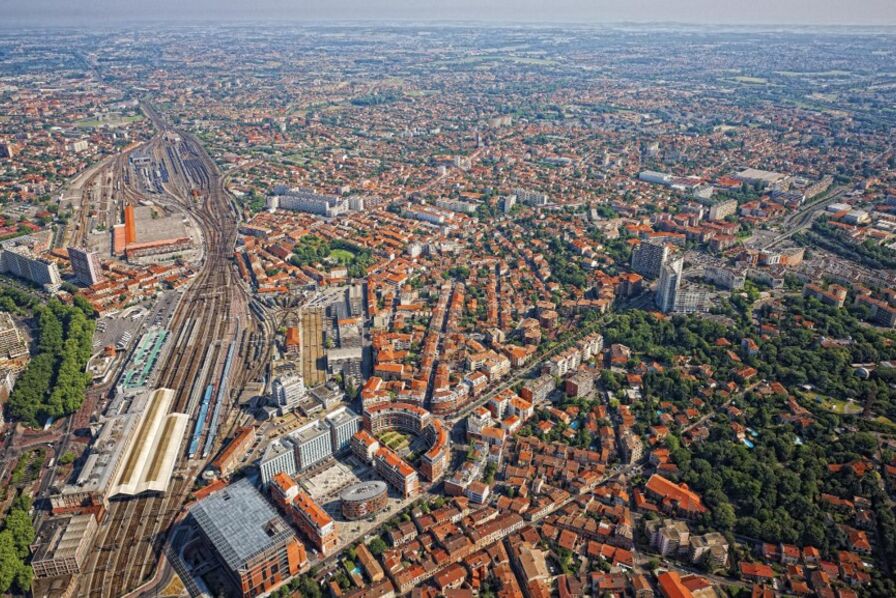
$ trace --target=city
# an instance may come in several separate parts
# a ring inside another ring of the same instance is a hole
[[[882,597],[896,595],[896,48],[890,28],[761,28],[725,26],[377,23],[269,24],[224,22],[0,31],[0,510],[0,594],[46,597],[254,596],[419,597]]]

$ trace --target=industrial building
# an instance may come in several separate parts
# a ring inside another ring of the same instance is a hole
[[[197,502],[190,510],[190,516],[197,526],[202,536],[233,581],[241,596],[248,597],[258,596],[274,590],[291,577],[298,573],[307,561],[304,548],[289,525],[247,479],[243,479]]]

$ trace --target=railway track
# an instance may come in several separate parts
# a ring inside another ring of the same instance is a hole
[[[217,168],[196,138],[184,133],[178,133],[181,140],[174,149],[168,135],[171,130],[151,106],[144,108],[160,132],[151,143],[151,149],[169,163],[170,186],[165,187],[172,201],[191,214],[201,228],[206,251],[200,270],[185,293],[170,326],[175,344],[160,367],[157,386],[172,388],[176,393],[174,412],[187,412],[194,386],[201,388],[220,376],[224,349],[231,340],[241,340],[244,327],[254,333],[257,325],[249,315],[247,291],[238,283],[230,259],[236,239],[238,217],[227,197]],[[109,523],[99,530],[95,551],[78,593],[93,598],[114,598],[133,590],[152,578],[170,528],[187,500],[195,478],[206,464],[204,459],[187,459],[185,442],[172,482],[165,494],[150,494],[112,502],[106,516]],[[237,351],[230,387],[237,392],[262,371],[267,351],[261,351],[258,359],[253,360],[250,351]],[[221,429],[228,420],[229,399],[223,395]],[[124,196],[137,201],[142,195],[128,184]],[[214,438],[215,450],[227,434],[222,428]],[[196,419],[196,413],[190,413],[191,419],[187,434],[192,434]],[[192,193],[196,188],[204,200],[197,206]],[[178,159],[183,154],[189,154],[188,160]],[[208,358],[213,367],[204,367]],[[203,374],[208,380],[197,381]]]

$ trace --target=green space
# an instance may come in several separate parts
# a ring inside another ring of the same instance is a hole
[[[41,448],[30,451],[21,455],[17,463],[10,476],[10,485],[13,487],[19,487],[29,483],[37,478],[43,465],[45,454],[44,449]]]
[[[32,309],[33,317],[37,323],[37,351],[22,374],[17,380],[9,399],[9,407],[12,417],[30,426],[37,426],[48,418],[57,418],[74,412],[82,405],[91,376],[84,371],[92,351],[92,340],[95,326],[93,308],[81,297],[76,295],[74,305],[66,305],[54,297],[44,305],[35,305]]]
[[[23,494],[16,497],[9,510],[2,519],[0,535],[0,594],[5,594],[12,591],[15,595],[26,595],[30,594],[33,571],[30,565],[26,562],[30,551],[29,547],[35,537],[35,531],[29,513],[32,506],[31,498]]]
[[[96,128],[104,126],[115,127],[128,124],[142,120],[143,116],[138,114],[129,116],[115,115],[110,115],[106,118],[102,119],[94,118],[86,118],[75,122],[75,126],[79,128]]]
[[[857,415],[862,413],[862,406],[856,402],[838,399],[817,394],[811,393],[807,393],[805,396],[823,409],[841,415]]]
[[[314,266],[326,262],[339,263],[347,268],[350,277],[362,277],[366,275],[367,270],[375,261],[371,250],[341,239],[327,240],[315,235],[306,235],[295,246],[290,261],[294,266]]]
[[[378,439],[381,443],[394,451],[398,452],[407,448],[410,444],[410,438],[406,435],[396,431],[388,431],[380,435]]]

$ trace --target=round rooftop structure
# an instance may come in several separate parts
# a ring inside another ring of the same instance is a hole
[[[341,501],[364,501],[372,499],[388,491],[387,484],[382,481],[377,480],[358,483],[345,488],[340,494]]]
[[[373,514],[385,508],[388,502],[388,485],[382,481],[366,481],[348,487],[340,493],[343,515],[350,520],[359,519]]]

